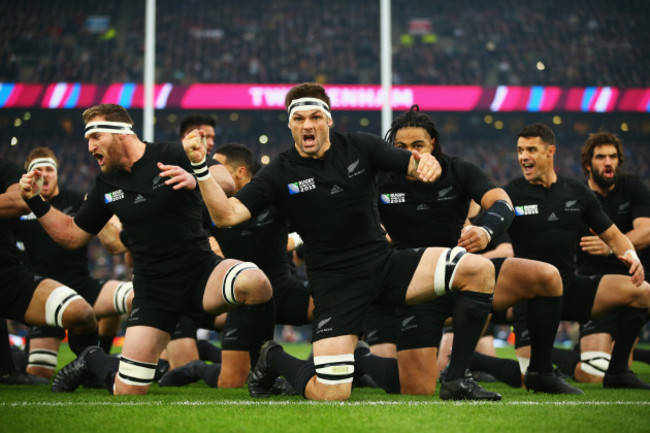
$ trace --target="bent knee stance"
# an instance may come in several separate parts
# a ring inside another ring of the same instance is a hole
[[[354,354],[343,354],[345,355],[327,356],[314,356],[314,363],[318,382],[328,385],[337,385],[349,383],[352,383],[354,372]]]
[[[81,300],[85,303],[84,299],[76,292],[69,287],[61,286],[52,291],[45,302],[45,322],[50,326],[56,326],[60,328],[64,328],[63,321],[63,315],[70,305],[75,301]],[[81,324],[88,320],[88,313],[92,314],[92,308],[88,304],[88,310],[71,318],[72,324]]]
[[[120,314],[124,314],[129,312],[129,297],[133,290],[133,282],[121,282],[116,288],[113,294],[113,306],[116,312]]]
[[[227,270],[222,283],[222,296],[225,302],[230,305],[235,306],[244,304],[249,305],[262,303],[268,301],[271,297],[271,290],[269,281],[261,270],[253,262],[242,262],[234,265]]]
[[[590,375],[598,377],[603,377],[609,366],[611,355],[605,352],[597,351],[586,351],[581,353],[580,358],[580,367],[582,371]]]
[[[437,296],[442,296],[452,290],[452,286],[459,264],[466,254],[466,250],[461,247],[455,247],[451,249],[447,248],[441,253],[435,266],[434,283],[434,290]]]

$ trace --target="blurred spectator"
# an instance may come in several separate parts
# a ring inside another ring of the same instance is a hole
[[[500,85],[528,85],[648,87],[650,72],[650,26],[645,25],[650,13],[650,2],[635,0],[577,0],[569,2],[560,0],[499,0],[488,2],[469,0],[416,2],[407,0],[392,0],[393,76],[394,84]],[[313,81],[341,84],[379,84],[379,1],[334,0],[306,5],[295,0],[224,0],[216,3],[208,0],[157,0],[157,24],[156,81],[184,84],[202,82],[251,83],[290,83]],[[85,0],[24,0],[0,3],[0,81],[45,82],[89,82],[101,84],[142,81],[143,66],[145,2]]]

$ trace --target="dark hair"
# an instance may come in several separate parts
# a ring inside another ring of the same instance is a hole
[[[59,165],[59,161],[52,149],[48,147],[36,147],[29,153],[26,159],[25,164],[25,169],[27,169],[33,160],[39,158],[52,158],[55,162],[58,167]]]
[[[410,106],[409,111],[395,118],[391,123],[391,127],[387,132],[384,139],[394,146],[395,137],[398,131],[401,129],[410,127],[421,128],[425,129],[431,138],[435,140],[435,144],[433,148],[432,155],[440,160],[442,153],[442,148],[440,142],[440,135],[433,120],[426,114],[420,112],[417,104]]]
[[[590,174],[586,167],[589,167],[593,158],[594,148],[601,145],[613,145],[616,149],[619,162],[619,168],[623,163],[625,158],[621,140],[614,134],[606,131],[602,131],[590,134],[582,147],[581,154],[581,162],[583,173],[586,175]]]
[[[116,104],[100,104],[86,109],[82,114],[83,123],[87,123],[96,116],[104,116],[106,121],[113,121],[129,123],[129,124],[134,125],[133,121],[125,108]]]
[[[325,102],[331,111],[331,101],[324,88],[321,84],[313,82],[308,83],[303,83],[295,86],[289,90],[285,97],[285,109],[288,109],[292,101],[298,99],[306,97],[310,97],[319,99]]]
[[[255,162],[252,153],[248,147],[240,143],[231,142],[220,146],[215,150],[215,154],[220,154],[225,155],[228,165],[243,166],[253,175],[257,172]]]
[[[546,145],[556,145],[556,141],[555,136],[552,130],[547,126],[541,123],[534,123],[536,124],[526,125],[518,135],[518,137],[527,138],[539,137]]]
[[[182,120],[180,126],[180,136],[181,138],[185,135],[192,130],[197,128],[201,125],[208,125],[214,128],[216,125],[216,121],[212,116],[196,113],[185,116]]]

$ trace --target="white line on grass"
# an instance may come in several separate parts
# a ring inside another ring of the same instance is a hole
[[[547,402],[524,401],[502,402],[458,401],[457,402],[431,401],[410,402],[406,401],[372,401],[350,402],[325,402],[303,401],[257,401],[235,400],[220,400],[211,402],[201,401],[177,401],[173,402],[153,401],[123,402],[33,402],[0,402],[0,407],[54,407],[77,406],[280,406],[313,405],[356,406],[422,406],[451,404],[460,405],[474,405],[487,404],[523,406],[606,406],[645,406],[650,405],[650,401],[569,401]]]

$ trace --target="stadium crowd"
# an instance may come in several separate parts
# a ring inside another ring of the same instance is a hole
[[[525,2],[502,0],[495,2],[476,2],[472,0],[420,2],[393,0],[392,5],[394,84],[498,85],[502,84],[521,85],[597,86],[614,84],[626,88],[647,86],[650,67],[646,48],[650,33],[645,21],[650,13],[648,2],[629,0],[616,2],[583,0],[571,2],[556,0]],[[290,0],[260,3],[254,0],[224,1],[217,10],[203,0],[181,2],[158,0],[157,5],[157,81],[184,84],[202,82],[247,83],[290,83],[308,81],[341,84],[379,84],[379,2],[335,1],[310,5],[308,17]],[[44,4],[36,0],[0,4],[0,81],[41,82],[136,82],[142,80],[144,43],[144,2],[55,1]],[[33,14],[35,7],[43,13]]]

